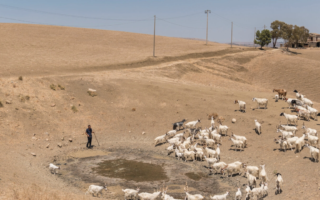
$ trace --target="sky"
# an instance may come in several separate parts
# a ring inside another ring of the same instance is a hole
[[[19,23],[52,25],[99,29],[131,32],[147,34],[153,34],[154,24],[154,15],[156,15],[156,35],[174,37],[206,39],[206,24],[207,16],[204,12],[206,9],[211,11],[208,17],[209,22],[208,35],[208,40],[223,43],[229,43],[231,39],[231,22],[233,22],[233,42],[252,42],[254,35],[254,29],[261,30],[265,27],[270,28],[271,21],[278,20],[283,21],[289,24],[304,26],[309,29],[311,33],[320,33],[320,24],[319,20],[320,0],[86,0],[16,0],[0,0],[0,23]]]

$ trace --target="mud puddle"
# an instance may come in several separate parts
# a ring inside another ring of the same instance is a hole
[[[119,188],[125,189],[128,188],[134,189],[139,187],[141,192],[147,192],[152,193],[156,190],[160,190],[164,184],[169,187],[168,194],[179,199],[184,199],[185,195],[184,188],[187,181],[191,194],[200,194],[209,197],[209,195],[220,193],[230,190],[230,186],[221,182],[222,180],[220,176],[209,175],[208,169],[204,167],[205,162],[185,162],[179,161],[173,156],[168,156],[166,152],[160,153],[155,151],[135,149],[114,149],[108,148],[107,152],[100,148],[101,151],[106,152],[96,156],[88,157],[74,157],[66,159],[65,157],[57,158],[57,162],[67,162],[60,177],[66,182],[85,191],[90,184],[99,185],[107,184],[108,192],[103,194],[103,198],[112,199],[123,199],[123,192]]]
[[[128,181],[134,181],[138,182],[149,181],[157,181],[168,180],[168,178],[163,168],[159,165],[140,162],[122,159],[118,159],[116,160],[110,160],[104,161],[98,164],[98,167],[92,169],[96,174],[101,175],[107,177],[124,179]]]

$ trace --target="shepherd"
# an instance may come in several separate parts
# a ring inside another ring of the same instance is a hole
[[[88,128],[86,129],[86,133],[88,140],[86,147],[88,148],[92,148],[91,141],[92,143],[92,133],[94,133],[92,130],[91,125],[88,125]]]

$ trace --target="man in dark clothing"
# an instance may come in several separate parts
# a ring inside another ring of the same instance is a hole
[[[87,148],[91,148],[92,146],[91,145],[92,137],[92,133],[95,133],[93,132],[92,131],[91,127],[89,124],[88,127],[86,130],[86,134],[88,138],[88,141],[86,146]]]

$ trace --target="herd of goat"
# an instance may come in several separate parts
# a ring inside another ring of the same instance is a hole
[[[258,199],[268,196],[268,177],[266,172],[265,165],[255,166],[249,166],[246,164],[238,161],[228,164],[220,160],[220,153],[221,138],[228,136],[229,127],[223,124],[218,120],[217,126],[212,115],[210,128],[203,130],[196,125],[201,123],[200,119],[186,123],[185,119],[179,122],[173,123],[173,130],[166,132],[165,134],[155,138],[154,143],[155,146],[167,143],[170,145],[166,148],[169,154],[174,153],[177,159],[185,162],[190,161],[206,161],[210,174],[215,173],[219,173],[228,177],[234,174],[243,175],[247,180],[245,199],[257,198]],[[275,97],[277,102],[280,98],[289,104],[289,108],[293,108],[297,115],[282,113],[279,116],[285,116],[287,123],[286,125],[280,124],[276,126],[277,133],[281,133],[280,139],[273,139],[280,144],[280,149],[284,151],[288,149],[292,150],[294,148],[297,153],[301,151],[304,146],[309,148],[311,156],[314,162],[319,162],[319,142],[317,130],[309,128],[303,123],[302,129],[305,131],[301,137],[296,136],[298,120],[303,119],[308,121],[312,118],[317,121],[318,111],[313,108],[313,102],[295,90],[297,99],[286,98],[287,92],[283,89],[275,89],[272,91],[278,93]],[[149,200],[153,200],[159,197],[164,200],[178,200],[167,194],[168,187],[163,187],[161,191],[157,191],[153,193],[140,192],[140,188],[134,189],[123,189],[125,200],[132,199]],[[243,151],[247,145],[247,137],[235,135],[232,131],[229,140],[231,140],[235,150]],[[103,190],[107,190],[106,186],[90,185],[86,193],[98,196]],[[200,194],[189,194],[187,182],[184,188],[185,194],[185,200],[201,200],[206,198]],[[275,193],[280,195],[283,182],[281,173],[274,172],[276,182]],[[262,98],[253,98],[252,101],[257,102],[259,108],[263,107],[267,110],[268,99]],[[235,99],[235,104],[239,104],[240,112],[246,112],[246,102]],[[226,200],[229,192],[225,193],[220,195],[209,196],[214,200]],[[261,123],[254,119],[255,129],[258,135],[262,134]],[[238,200],[242,199],[242,193],[239,187],[235,194],[235,199]],[[60,168],[50,163],[50,170],[54,173]],[[257,179],[261,180],[259,185]],[[180,129],[184,131],[179,133]]]

